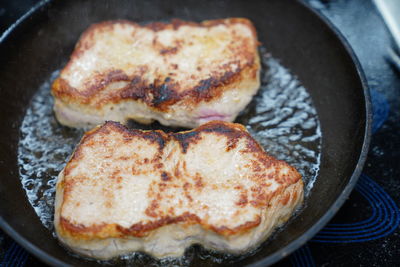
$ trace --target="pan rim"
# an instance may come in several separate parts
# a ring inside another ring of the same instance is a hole
[[[298,2],[325,23],[340,41],[343,46],[350,57],[354,65],[360,80],[363,89],[365,105],[365,113],[366,121],[364,139],[358,161],[349,181],[343,190],[334,202],[320,219],[299,237],[287,245],[260,261],[259,262],[247,265],[248,266],[268,266],[273,264],[292,253],[303,245],[319,232],[334,216],[346,201],[353,190],[360,176],[366,160],[367,158],[372,132],[372,107],[369,88],[367,80],[361,65],[354,51],[349,43],[342,33],[339,30],[327,17],[313,9],[310,5],[304,2],[304,0],[297,1]]]
[[[313,9],[310,5],[301,0],[298,2],[326,25],[329,29],[340,41],[347,54],[349,55],[356,70],[363,90],[365,106],[365,129],[364,138],[358,160],[353,172],[348,183],[330,207],[326,211],[324,215],[306,231],[297,238],[284,247],[257,262],[246,266],[263,266],[270,265],[289,255],[299,248],[314,236],[318,231],[322,229],[337,212],[347,199],[355,186],[360,176],[367,157],[371,138],[372,108],[368,83],[361,65],[355,53],[347,40],[334,24],[326,17]],[[24,248],[44,262],[53,266],[72,266],[62,261],[31,243],[8,224],[0,214],[0,228],[5,232]],[[49,4],[53,0],[42,0],[30,9],[0,35],[0,44],[2,44],[12,33],[18,27],[33,15],[40,9]]]

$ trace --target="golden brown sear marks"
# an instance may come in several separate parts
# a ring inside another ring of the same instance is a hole
[[[172,120],[166,114],[173,116],[186,116],[193,113],[185,124],[199,125],[194,120],[203,116],[204,103],[208,103],[214,109],[219,106],[210,103],[219,100],[227,94],[234,99],[231,113],[223,115],[231,117],[245,107],[258,88],[260,66],[257,48],[258,44],[255,28],[249,20],[242,18],[231,18],[197,23],[173,19],[170,23],[152,23],[142,26],[133,22],[121,20],[104,22],[92,25],[82,35],[69,61],[52,86],[52,93],[56,100],[55,111],[60,122],[74,127],[74,120],[85,120],[74,113],[81,113],[105,120],[119,116],[122,122],[127,118],[135,119],[136,109],[142,109],[143,104],[153,116],[145,114],[139,115],[156,119],[161,115],[160,122]],[[131,112],[117,114],[107,109],[112,105],[116,111],[127,102],[137,103]],[[227,110],[216,110],[216,114],[227,113]],[[178,120],[174,120],[174,124],[179,124]],[[89,123],[92,118],[85,118]],[[247,95],[240,99],[239,95]]]

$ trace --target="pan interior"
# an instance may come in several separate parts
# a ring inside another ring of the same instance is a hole
[[[321,151],[321,131],[317,113],[310,96],[297,78],[270,55],[266,51],[265,47],[260,49],[263,70],[261,74],[262,83],[260,90],[249,105],[235,121],[244,125],[270,155],[287,162],[296,168],[302,175],[305,186],[305,192],[306,200],[312,188],[318,173]],[[18,148],[18,161],[22,185],[26,192],[28,199],[44,226],[53,232],[53,220],[55,193],[55,186],[58,174],[62,169],[70,155],[84,133],[83,129],[72,129],[61,125],[56,121],[52,109],[53,102],[50,93],[51,82],[58,76],[59,71],[54,71],[48,80],[43,83],[33,97],[21,126],[21,137]],[[200,250],[196,253],[194,249],[190,249],[182,259],[172,260],[168,263],[183,265],[190,264],[190,259],[196,254],[201,258],[206,258],[214,262],[219,262],[224,259],[232,262],[237,257]],[[150,125],[142,125],[132,122],[129,127],[139,129],[162,129],[167,132],[180,130],[175,128],[163,127],[157,123]],[[132,264],[138,264],[138,260],[144,258],[134,253],[120,258]],[[155,261],[155,264],[167,264],[163,261]]]

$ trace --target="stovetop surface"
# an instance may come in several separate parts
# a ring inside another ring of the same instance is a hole
[[[311,240],[301,248],[275,265],[282,266],[400,266],[400,232],[399,228],[400,220],[400,134],[400,70],[395,69],[387,60],[389,48],[393,45],[393,41],[379,14],[373,4],[371,0],[306,0],[308,4],[331,21],[340,31],[351,45],[361,64],[369,84],[372,101],[373,113],[372,139],[368,156],[363,172],[355,189],[349,198],[330,223]],[[44,266],[41,262],[22,248],[0,230],[0,266]],[[32,0],[21,0],[0,4],[0,32],[2,32],[19,17],[38,1]]]

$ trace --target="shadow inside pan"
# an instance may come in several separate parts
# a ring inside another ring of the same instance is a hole
[[[246,17],[253,21],[257,29],[260,41],[265,45],[274,57],[296,74],[311,96],[321,122],[322,140],[322,153],[319,176],[309,197],[307,206],[299,216],[283,231],[277,235],[274,241],[258,250],[255,254],[241,260],[238,264],[249,264],[254,263],[265,264],[272,263],[298,247],[308,239],[336,212],[338,206],[331,207],[339,198],[339,205],[349,193],[355,182],[363,145],[365,141],[367,125],[366,105],[363,86],[352,58],[333,31],[314,14],[300,4],[292,1],[254,1],[250,3],[242,1],[187,1],[183,4],[179,1],[60,1],[45,5],[37,10],[20,24],[1,44],[0,53],[3,63],[0,67],[0,98],[2,109],[0,116],[3,126],[1,133],[0,170],[2,174],[2,181],[0,185],[0,202],[1,226],[19,242],[46,262],[56,265],[67,263],[74,265],[90,265],[95,264],[71,256],[60,246],[49,231],[43,226],[28,202],[20,183],[17,159],[17,149],[22,121],[33,95],[48,76],[66,62],[81,32],[94,22],[111,19],[127,19],[138,21],[166,20],[176,17],[183,19],[196,21],[227,17]],[[205,261],[193,260],[192,265],[204,266]],[[218,263],[211,261],[207,261],[208,267]]]

